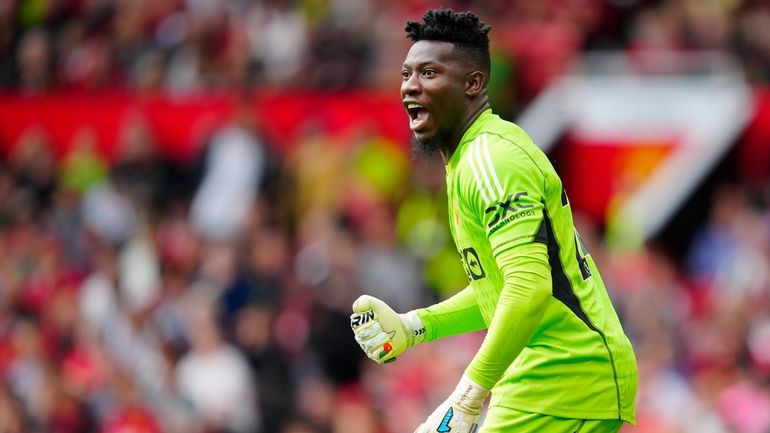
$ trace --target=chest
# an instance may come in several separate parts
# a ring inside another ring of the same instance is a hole
[[[475,294],[478,306],[485,321],[488,325],[494,313],[502,284],[501,275],[492,256],[490,245],[482,226],[478,220],[463,203],[460,196],[449,193],[448,198],[448,203],[450,226],[453,238],[470,286]]]

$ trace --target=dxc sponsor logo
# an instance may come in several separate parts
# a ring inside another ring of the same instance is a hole
[[[515,212],[519,210],[535,207],[533,205],[517,203],[522,197],[528,197],[528,192],[520,192],[515,194],[509,194],[505,200],[496,203],[496,204],[489,207],[485,210],[485,214],[489,214],[495,211],[495,214],[491,221],[487,224],[490,229],[499,222],[507,217],[509,213]]]

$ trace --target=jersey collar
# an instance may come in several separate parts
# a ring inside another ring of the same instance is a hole
[[[466,145],[477,137],[481,131],[484,124],[489,120],[494,117],[491,107],[481,113],[468,128],[463,135],[457,147],[453,152],[445,167],[448,172],[455,168],[463,152]]]

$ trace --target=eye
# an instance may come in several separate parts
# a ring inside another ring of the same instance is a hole
[[[435,76],[436,72],[435,70],[431,69],[427,69],[422,72],[423,76],[428,77],[430,77]]]
[[[402,79],[405,80],[409,79],[410,75],[410,73],[408,71],[404,70],[401,73]]]

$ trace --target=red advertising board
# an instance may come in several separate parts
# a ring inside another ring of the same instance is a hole
[[[65,154],[77,134],[86,128],[94,133],[100,150],[107,156],[113,155],[119,142],[122,131],[130,121],[140,119],[148,124],[158,145],[162,151],[174,157],[185,158],[196,152],[211,131],[229,120],[236,109],[246,105],[253,113],[270,142],[279,148],[290,146],[295,138],[309,130],[336,135],[357,132],[371,133],[387,137],[407,147],[409,138],[406,117],[397,95],[368,92],[324,93],[316,92],[283,93],[259,92],[246,99],[238,95],[222,93],[210,93],[180,96],[166,94],[142,95],[115,92],[98,94],[78,93],[60,93],[41,96],[27,96],[15,94],[0,94],[0,148],[6,153],[12,150],[24,132],[33,127],[42,129],[49,138],[57,156]]]

